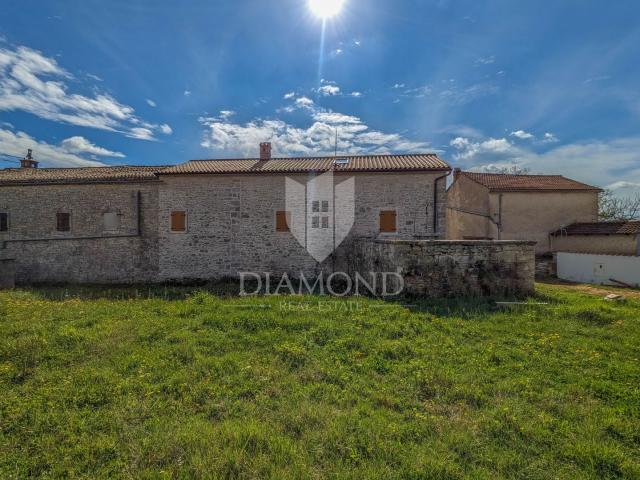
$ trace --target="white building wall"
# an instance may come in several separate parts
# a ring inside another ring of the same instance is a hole
[[[599,284],[618,285],[610,280],[614,279],[635,286],[640,285],[640,257],[634,256],[612,255],[602,255],[559,252],[557,256],[557,274],[560,279],[577,282]]]

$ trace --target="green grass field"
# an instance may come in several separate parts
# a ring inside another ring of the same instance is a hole
[[[502,309],[487,301],[419,302],[409,306],[365,299],[349,301],[316,297],[228,298],[185,290],[84,289],[67,291],[53,288],[0,292],[0,478],[306,478],[561,479],[640,478],[640,299],[615,302],[554,286],[538,286],[538,296],[529,301],[549,303]]]

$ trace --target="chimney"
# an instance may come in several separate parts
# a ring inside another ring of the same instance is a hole
[[[460,168],[454,168],[453,173],[453,178],[454,182],[457,181],[462,172]]]
[[[38,166],[39,162],[33,159],[32,154],[32,149],[28,149],[28,152],[25,158],[21,160],[21,168],[38,168]]]
[[[262,161],[266,161],[271,159],[271,153],[272,147],[270,142],[262,142],[264,143],[260,143],[260,160]]]

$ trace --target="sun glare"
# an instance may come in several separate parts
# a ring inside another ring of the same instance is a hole
[[[332,17],[340,13],[344,3],[344,0],[309,0],[309,6],[312,12],[318,17],[325,19]]]

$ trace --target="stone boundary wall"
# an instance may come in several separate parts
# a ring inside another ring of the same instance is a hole
[[[354,278],[357,272],[366,280],[369,276],[368,272],[398,272],[404,280],[404,292],[411,296],[429,297],[480,296],[502,297],[507,296],[525,296],[534,293],[535,259],[535,242],[525,241],[456,241],[426,240],[358,239],[340,261],[342,267]],[[390,281],[399,282],[398,278],[390,277]]]

